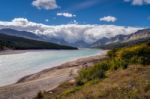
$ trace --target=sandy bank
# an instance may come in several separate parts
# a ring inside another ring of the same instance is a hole
[[[78,59],[74,61],[68,62],[66,63],[53,68],[44,70],[40,72],[24,77],[21,79],[15,84],[10,85],[2,87],[0,87],[0,99],[20,99],[24,98],[26,99],[30,99],[37,94],[37,92],[44,90],[48,91],[53,89],[55,88],[62,83],[73,78],[73,77],[77,75],[77,73],[80,68],[89,66],[99,61],[103,60],[107,58],[105,54],[107,53],[105,53],[102,55],[92,56],[90,57]]]

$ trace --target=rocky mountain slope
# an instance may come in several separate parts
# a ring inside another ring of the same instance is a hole
[[[120,46],[122,46],[122,44],[126,44],[126,43],[130,45],[130,44],[134,43],[133,44],[143,41],[150,39],[150,29],[143,29],[145,30],[140,30],[132,34],[128,35],[118,35],[114,37],[110,38],[103,38],[97,41],[90,46],[92,47],[107,48],[108,47],[109,48],[114,46],[117,47],[117,45]]]

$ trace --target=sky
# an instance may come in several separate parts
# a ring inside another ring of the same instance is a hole
[[[128,26],[149,26],[150,24],[150,0],[4,0],[0,0],[0,20],[3,21],[9,21],[15,18],[21,17],[26,18],[31,21],[50,25],[55,25],[66,24],[70,23],[77,22],[80,24],[110,24]],[[112,16],[118,19],[114,22],[110,22],[100,21],[100,18],[106,17],[107,16]],[[74,16],[66,17],[58,14],[69,13],[73,15]],[[49,5],[45,3],[45,5],[41,2],[43,1],[47,2],[49,1]],[[56,3],[52,3],[50,2],[55,2]],[[133,3],[136,2],[138,3]]]
[[[7,28],[5,27],[13,28],[19,30],[25,30],[36,33],[37,34],[42,34],[50,36],[53,36],[66,39],[67,36],[67,41],[71,41],[70,38],[76,40],[71,40],[74,42],[78,40],[80,38],[80,39],[84,39],[88,42],[92,42],[105,36],[113,36],[119,34],[129,34],[143,28],[149,28],[150,24],[150,0],[0,0],[0,28]],[[80,37],[78,37],[82,35],[87,37]]]

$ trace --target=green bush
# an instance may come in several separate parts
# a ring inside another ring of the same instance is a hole
[[[98,79],[104,78],[105,76],[105,71],[107,71],[110,67],[108,63],[108,61],[103,61],[103,62],[95,64],[94,66],[82,69],[79,73],[79,76],[77,78],[77,84],[80,85],[81,85],[91,80],[99,78]]]

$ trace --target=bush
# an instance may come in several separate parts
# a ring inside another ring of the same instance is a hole
[[[117,70],[119,68],[126,69],[128,67],[128,63],[125,61],[121,59],[113,58],[114,59],[110,60],[109,64],[111,68],[111,70]]]
[[[105,77],[105,73],[110,67],[108,63],[108,61],[103,61],[103,62],[95,64],[94,66],[82,69],[79,73],[79,76],[77,78],[77,85],[81,85],[91,80],[99,78],[98,79],[104,78]]]
[[[116,53],[118,49],[113,49],[109,51],[108,50],[107,55],[111,58],[112,58],[116,56]]]

